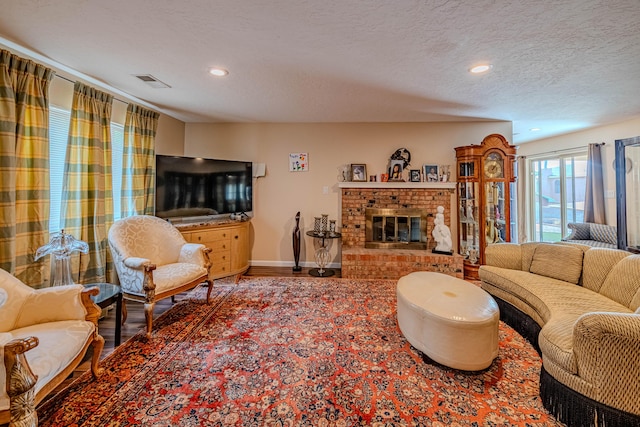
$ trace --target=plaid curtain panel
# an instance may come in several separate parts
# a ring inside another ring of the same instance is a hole
[[[128,104],[124,132],[123,160],[121,206],[121,218],[136,215],[153,215],[154,209],[155,184],[154,180],[155,170],[155,138],[159,114],[134,104]]]
[[[33,258],[37,249],[46,243],[48,238],[49,198],[49,111],[48,88],[54,72],[50,69],[12,54],[5,50],[0,50],[0,267],[32,287],[42,287],[45,277],[45,268],[49,259],[34,263]]]
[[[76,238],[88,242],[90,252],[72,258],[72,273],[79,272],[75,282],[80,283],[111,282],[115,277],[113,266],[107,246],[107,232],[113,221],[112,178],[112,157],[110,123],[113,96],[80,83],[75,83],[65,167],[61,212],[61,228]]]

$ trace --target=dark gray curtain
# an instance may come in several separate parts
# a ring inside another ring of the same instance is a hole
[[[603,178],[602,155],[602,148],[605,143],[594,143],[589,145],[587,166],[586,187],[584,214],[584,222],[589,223],[606,224],[605,204],[605,200]]]

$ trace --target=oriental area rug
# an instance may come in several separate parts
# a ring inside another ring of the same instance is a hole
[[[453,426],[562,426],[540,405],[538,380],[541,361],[533,347],[507,325],[501,323],[499,356],[488,369],[477,372],[458,371],[436,364],[425,357],[405,340],[397,326],[395,281],[312,278],[267,278],[245,277],[238,284],[215,281],[211,304],[202,304],[207,289],[197,288],[156,320],[152,338],[147,341],[141,332],[119,347],[101,362],[106,371],[97,381],[87,372],[39,408],[40,426]]]

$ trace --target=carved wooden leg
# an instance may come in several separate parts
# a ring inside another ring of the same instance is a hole
[[[25,339],[16,339],[6,344],[4,348],[4,358],[7,382],[7,391],[10,401],[10,409],[11,419],[9,425],[11,427],[36,427],[38,423],[37,414],[35,410],[35,402],[34,387],[37,381],[37,377],[32,372],[23,353],[32,348],[36,347],[40,341],[35,337],[29,337]]]
[[[124,324],[127,318],[127,310],[126,305],[126,301],[123,297],[122,302],[122,316],[121,325],[125,325]]]
[[[93,348],[93,352],[91,364],[91,369],[93,377],[97,378],[104,373],[104,369],[99,366],[100,357],[104,346],[105,340],[101,335],[97,334],[92,343]]]
[[[206,303],[209,304],[210,304],[210,297],[212,290],[213,286],[213,282],[211,279],[207,279],[206,281],[208,289],[207,290]]]
[[[155,305],[155,301],[150,303],[145,303],[144,308],[145,316],[147,327],[147,332],[146,336],[147,338],[151,338],[152,325],[153,321],[153,310]]]

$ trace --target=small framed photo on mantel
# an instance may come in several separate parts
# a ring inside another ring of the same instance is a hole
[[[403,176],[403,172],[404,160],[391,160],[388,181],[404,181]]]
[[[366,182],[367,178],[366,165],[364,164],[351,164],[351,180],[354,182]]]
[[[421,182],[421,174],[419,169],[411,169],[409,172],[409,178],[410,182]]]
[[[423,167],[425,179],[426,182],[437,182],[440,180],[439,177],[439,166],[434,164],[425,164]]]

